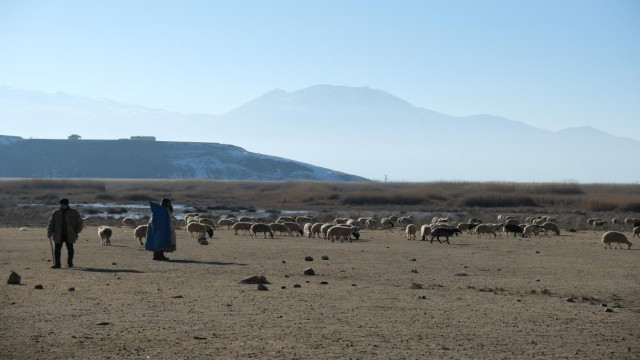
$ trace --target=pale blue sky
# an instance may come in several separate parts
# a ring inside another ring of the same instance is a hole
[[[313,1],[309,0],[291,1],[56,1],[0,0],[0,85],[51,92],[59,91],[184,112],[223,113],[277,87],[290,92],[316,84],[364,86],[385,90],[418,106],[453,115],[494,114],[553,130],[571,126],[590,125],[612,133],[640,140],[640,0],[566,1]]]

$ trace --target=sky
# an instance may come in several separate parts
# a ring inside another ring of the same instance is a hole
[[[61,92],[188,113],[223,114],[275,88],[293,91],[317,84],[366,86],[387,91],[415,105],[451,115],[494,114],[552,130],[587,125],[615,134],[640,140],[640,0],[496,1],[376,1],[324,0],[144,1],[0,0],[0,85],[49,92]],[[15,134],[29,138],[29,128],[23,134]]]

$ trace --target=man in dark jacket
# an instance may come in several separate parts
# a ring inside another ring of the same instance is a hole
[[[56,269],[61,267],[61,251],[63,242],[66,246],[68,255],[67,263],[69,268],[73,268],[73,262],[74,250],[73,246],[83,228],[83,221],[78,211],[70,208],[68,199],[61,199],[59,203],[60,207],[51,214],[47,230],[47,237],[55,242],[55,264],[51,267]]]

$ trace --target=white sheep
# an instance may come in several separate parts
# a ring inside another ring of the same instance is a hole
[[[389,218],[382,218],[380,222],[382,227],[385,228],[393,228],[394,226],[394,225],[393,221]]]
[[[598,227],[602,227],[607,224],[607,221],[603,220],[597,220],[593,222],[593,227],[594,229]]]
[[[510,218],[505,221],[505,225],[520,225],[520,223],[517,219],[513,218]]]
[[[244,231],[243,235],[246,235],[251,229],[251,225],[252,227],[253,223],[247,222],[238,222],[234,224],[233,224],[232,228],[234,231],[235,235],[238,235],[238,231],[240,230]]]
[[[291,233],[295,233],[297,237],[298,236],[302,235],[305,233],[300,229],[300,225],[296,222],[283,222],[285,223],[281,223],[290,229]]]
[[[320,237],[321,229],[321,227],[325,224],[321,223],[314,223],[311,227],[311,236],[315,238],[316,236]]]
[[[277,223],[272,223],[268,224],[274,233],[278,231],[280,235],[286,234],[284,235],[292,235],[291,229],[287,226],[282,223],[279,223],[275,222]]]
[[[535,235],[537,236],[540,230],[540,226],[539,225],[529,224],[531,225],[526,225],[523,230],[523,237],[527,237],[529,235]]]
[[[428,225],[422,225],[421,228],[421,240],[426,241],[428,236],[430,236],[431,232],[431,227]]]
[[[483,224],[476,226],[474,230],[479,238],[481,235],[490,234],[491,234],[495,237],[493,238],[497,237],[496,233],[494,229],[491,225],[492,224]]]
[[[602,237],[602,241],[605,245],[605,249],[606,248],[608,244],[609,248],[611,248],[611,243],[616,243],[616,248],[615,246],[616,250],[619,243],[620,244],[622,250],[622,244],[626,244],[628,249],[630,249],[632,245],[632,244],[627,238],[625,235],[619,232],[613,231],[607,231]]]
[[[312,236],[312,231],[311,231],[313,224],[309,222],[310,223],[305,223],[303,229],[303,235],[308,238],[311,238]]]
[[[414,221],[409,217],[400,217],[397,222],[400,225],[408,225],[413,224]]]
[[[137,225],[137,221],[134,219],[130,217],[125,217],[124,219],[123,217],[122,223],[125,228],[129,227],[131,228],[135,228]]]
[[[323,238],[326,239],[327,237],[328,230],[333,227],[337,225],[334,224],[328,223],[327,224],[323,224],[320,229],[320,233],[321,233]]]
[[[543,224],[542,223],[542,228],[545,230],[551,231],[555,233],[555,235],[560,235],[560,231],[559,227],[556,223],[552,222],[547,222]]]
[[[199,218],[198,221],[199,223],[206,224],[210,226],[215,229],[217,228],[217,224],[216,221],[210,218]]]
[[[101,245],[104,246],[109,246],[111,245],[110,238],[112,235],[112,230],[110,227],[106,226],[100,226],[98,229],[98,234],[101,239]]]
[[[148,225],[141,225],[137,227],[136,227],[134,231],[134,235],[139,241],[142,246],[143,244],[143,243],[142,239],[147,237],[146,236],[148,227]]]
[[[269,226],[269,225],[261,223],[256,223],[251,226],[250,231],[250,235],[252,236],[256,236],[257,238],[257,233],[263,233],[264,237],[266,238],[268,232],[270,238],[274,239],[274,234],[272,230]]]
[[[204,234],[208,233],[210,238],[211,237],[213,236],[213,230],[209,225],[196,222],[191,222],[193,223],[188,224],[186,228],[186,229],[189,233],[190,237],[194,237],[194,233],[204,236],[206,236]]]
[[[335,240],[339,240],[343,241],[347,240],[352,241],[351,236],[353,235],[357,241],[359,236],[359,234],[356,227],[349,226],[345,225],[332,226],[332,227],[328,229],[327,234],[327,238],[332,240],[332,242]]]
[[[232,225],[236,223],[235,219],[230,219],[222,219],[218,220],[218,227],[221,228],[226,225],[227,229],[230,229]]]
[[[410,224],[406,226],[406,228],[405,233],[406,231],[407,240],[416,240],[416,236],[417,228],[414,224]]]
[[[365,228],[368,229],[373,230],[377,229],[378,225],[378,222],[371,218],[366,220]]]

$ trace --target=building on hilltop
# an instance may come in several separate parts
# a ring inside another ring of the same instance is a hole
[[[131,136],[130,139],[136,141],[156,141],[156,137],[154,136]]]
[[[71,134],[73,135],[68,136],[68,140],[80,140],[81,138],[82,137],[76,134]]]

